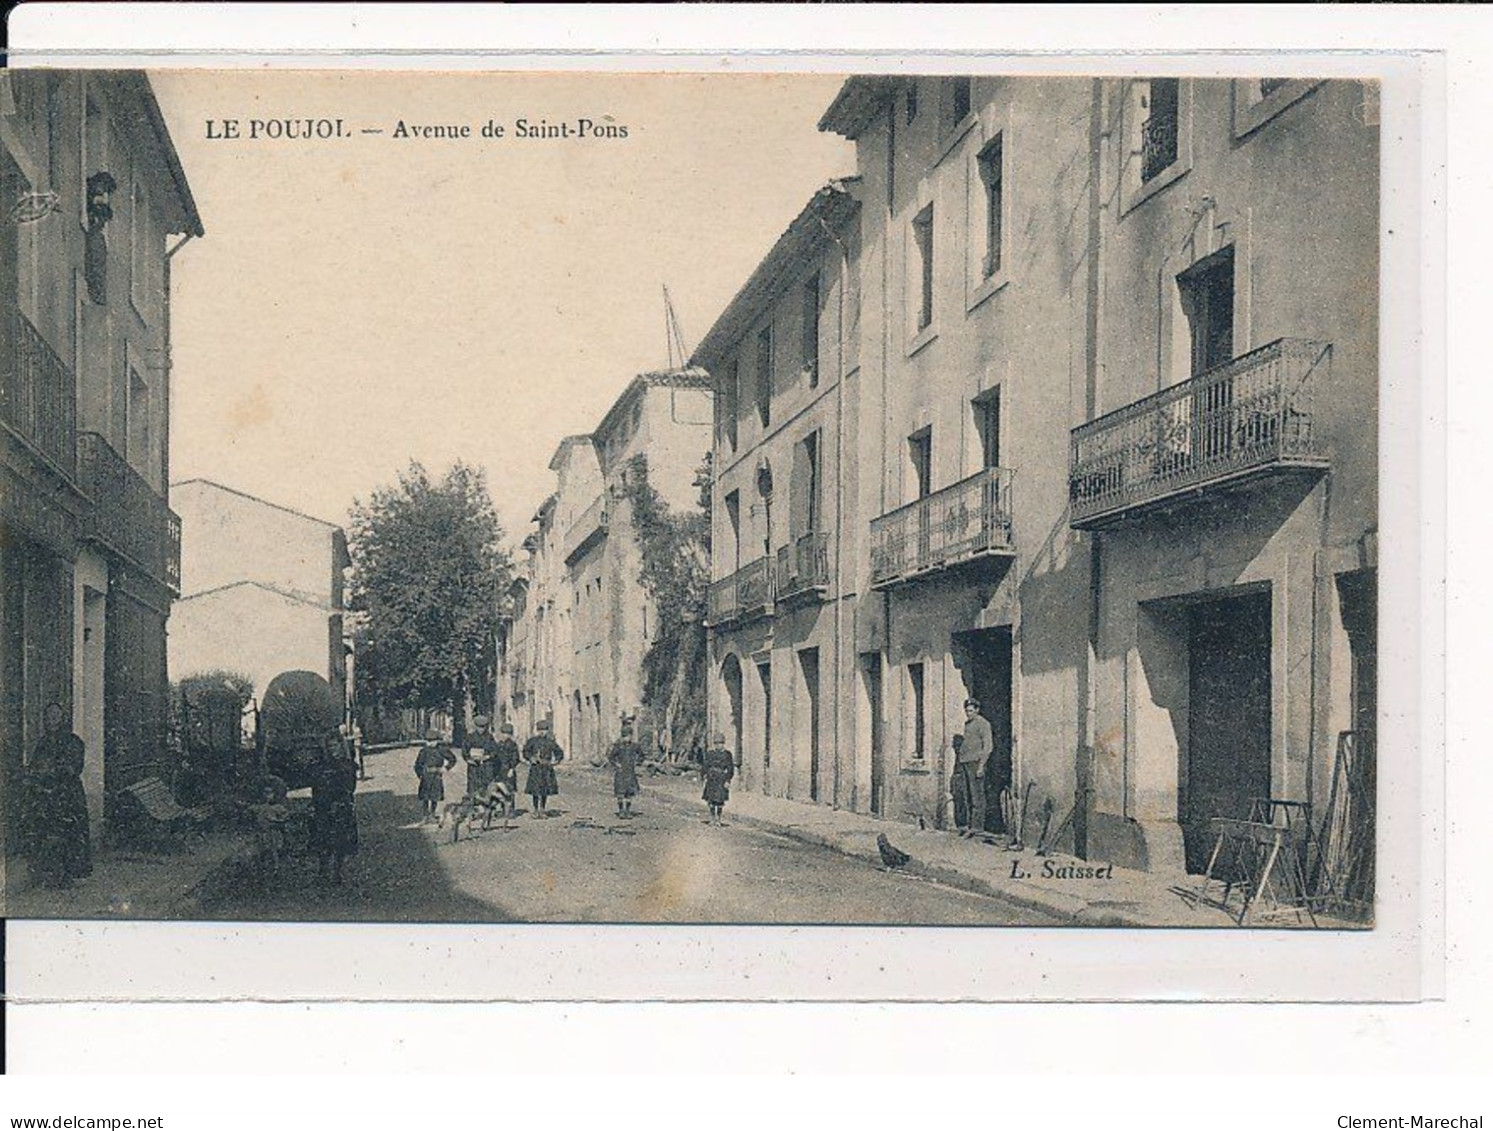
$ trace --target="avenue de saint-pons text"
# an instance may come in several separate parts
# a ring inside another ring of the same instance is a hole
[[[509,138],[551,140],[621,140],[629,137],[629,125],[616,122],[609,114],[597,118],[584,117],[552,121],[546,118],[519,117],[510,123],[490,119],[478,126],[470,123],[420,123],[398,119],[392,127],[353,126],[343,118],[219,118],[205,120],[205,137],[210,140],[285,141],[319,141],[349,138],[359,135],[382,135],[393,139],[438,141],[480,139],[495,140]]]

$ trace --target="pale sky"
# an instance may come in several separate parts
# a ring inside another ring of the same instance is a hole
[[[634,374],[668,362],[661,286],[668,284],[688,345],[693,348],[786,226],[825,180],[854,171],[853,147],[814,128],[841,80],[807,75],[722,76],[238,71],[152,72],[153,80],[207,230],[174,259],[172,479],[207,478],[342,523],[353,499],[391,481],[412,456],[439,470],[458,457],[484,465],[510,544],[521,538],[537,505],[553,488],[547,461],[563,435],[591,431]],[[350,138],[316,141],[207,139],[207,121],[277,118],[342,118]],[[543,140],[513,136],[516,120],[603,120],[627,125],[628,139]],[[397,122],[473,127],[470,140],[395,139]],[[490,119],[508,128],[501,141],[477,136]]]

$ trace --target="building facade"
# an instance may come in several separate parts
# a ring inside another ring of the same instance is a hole
[[[711,488],[713,571],[707,611],[713,725],[741,761],[740,787],[769,795],[880,809],[856,774],[856,762],[841,725],[853,678],[854,566],[857,460],[846,405],[854,399],[859,357],[859,181],[832,182],[815,194],[711,330],[695,354],[695,363],[716,375],[717,393]]]
[[[219,670],[251,678],[256,696],[262,697],[271,680],[284,671],[308,670],[326,678],[340,701],[346,701],[348,677],[344,639],[344,581],[350,562],[344,531],[335,525],[206,480],[196,479],[175,484],[171,493],[182,523],[182,589],[171,624],[169,658],[172,680]]]
[[[814,254],[783,255],[791,228],[707,339],[718,390],[711,705],[717,727],[737,734],[750,788],[946,827],[949,773],[966,697],[978,698],[996,736],[987,782],[987,829],[1000,829],[999,791],[1007,788],[1068,821],[1064,847],[1135,868],[1201,870],[1209,817],[1246,816],[1255,797],[1325,804],[1343,732],[1372,741],[1377,480],[1377,135],[1370,90],[1356,82],[950,77],[858,77],[847,82],[820,124],[857,144],[855,283],[836,414],[816,416],[778,371],[780,342],[794,341]],[[798,432],[833,429],[832,583],[825,590],[840,625],[833,649],[802,635],[767,561],[794,555],[803,530],[770,503]],[[835,750],[831,788],[823,782],[825,744]]]
[[[658,632],[656,607],[642,583],[642,553],[635,527],[632,498],[642,472],[662,503],[675,512],[699,506],[697,475],[707,456],[713,416],[711,383],[704,372],[686,369],[644,373],[632,380],[592,433],[564,438],[550,461],[558,489],[539,509],[523,546],[527,556],[520,579],[509,593],[510,613],[499,648],[498,699],[500,717],[527,734],[541,718],[550,720],[558,740],[573,758],[600,759],[619,732],[622,718],[644,715],[643,660]],[[642,719],[651,741],[654,720]]]
[[[171,257],[204,228],[147,77],[138,72],[10,71],[0,77],[0,290],[0,590],[0,724],[7,828],[12,828],[21,775],[48,703],[61,703],[85,745],[84,787],[95,820],[107,817],[107,797],[135,780],[165,770],[166,624],[179,584],[180,526],[168,503]]]

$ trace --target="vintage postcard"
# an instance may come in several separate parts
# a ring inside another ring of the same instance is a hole
[[[25,68],[0,72],[0,448],[4,913],[13,919],[504,924],[1289,929],[1323,939],[1376,929],[1379,727],[1381,83],[1284,64],[1250,73],[849,69],[839,74]]]

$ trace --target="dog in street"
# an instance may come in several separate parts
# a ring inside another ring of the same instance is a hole
[[[477,814],[480,805],[470,797],[464,797],[460,801],[445,803],[438,819],[437,827],[444,829],[449,822],[452,830],[452,843],[459,842],[462,826],[470,823]]]

